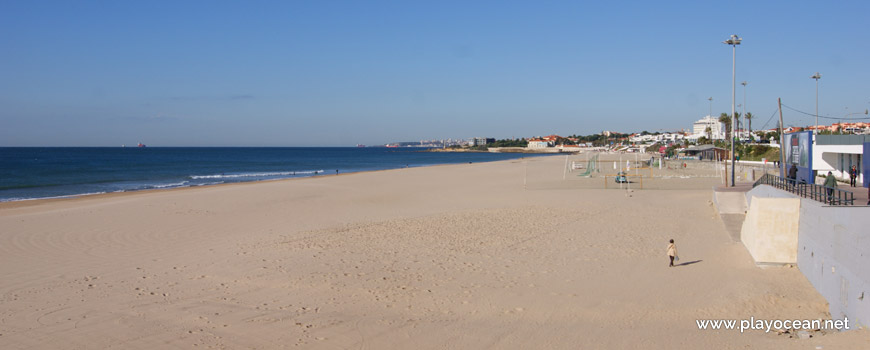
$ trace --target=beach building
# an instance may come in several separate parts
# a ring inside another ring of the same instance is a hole
[[[849,178],[849,170],[854,164],[858,171],[857,183],[864,183],[864,172],[862,164],[864,156],[864,143],[870,143],[870,135],[815,135],[815,143],[813,147],[813,170],[817,175],[815,180],[824,179],[822,175],[830,171],[839,179],[847,182]]]
[[[690,147],[679,152],[684,154],[684,156],[689,157],[696,157],[701,160],[714,160],[727,159],[728,151],[722,148],[718,148],[711,144],[705,144],[707,145],[702,145]]]

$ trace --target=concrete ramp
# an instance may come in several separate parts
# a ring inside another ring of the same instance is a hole
[[[740,242],[740,235],[746,212],[748,208],[746,196],[746,192],[752,189],[752,184],[747,184],[743,183],[733,187],[722,185],[713,188],[713,201],[727,232],[732,240],[735,242]]]
[[[751,205],[742,226],[741,235],[741,240],[757,264],[788,264],[797,263],[798,234],[800,217],[800,198],[764,198],[752,196]]]
[[[743,215],[747,213],[748,205],[746,195],[747,192],[753,189],[753,183],[740,183],[735,186],[718,185],[713,187],[713,201],[719,214],[738,214]]]

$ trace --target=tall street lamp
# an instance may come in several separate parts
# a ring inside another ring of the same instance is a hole
[[[713,97],[709,97],[708,99],[710,102],[710,112],[709,116],[712,117],[712,105]]]
[[[819,118],[818,109],[818,93],[819,89],[818,86],[818,81],[821,77],[821,73],[817,72],[810,78],[816,80],[816,124],[813,129],[814,129],[814,134],[818,133],[817,129],[819,124],[818,116]]]
[[[713,97],[709,97],[708,99],[710,102],[710,113],[708,116],[709,119],[712,119],[712,105]],[[713,124],[708,121],[707,123],[708,127],[711,127],[712,125]],[[712,135],[708,134],[706,136],[712,140]]]
[[[722,42],[733,47],[732,54],[732,93],[731,116],[732,120],[731,131],[731,163],[732,167],[731,172],[731,186],[735,187],[735,146],[734,142],[736,118],[735,117],[735,105],[736,83],[736,46],[740,44],[742,39],[733,33],[729,39]]]
[[[744,81],[740,84],[743,86],[744,93],[743,100],[742,109],[741,113],[744,119],[746,118],[746,87],[747,83],[748,82]],[[749,142],[752,142],[752,138],[751,134],[748,135],[749,139]],[[745,130],[745,126],[748,125],[748,120],[746,120],[747,124],[744,124],[744,132]]]

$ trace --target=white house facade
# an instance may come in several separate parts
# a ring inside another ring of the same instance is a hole
[[[693,123],[693,132],[692,139],[696,139],[702,136],[715,140],[721,140],[725,139],[725,127],[724,123],[719,122],[718,118],[714,118],[711,116],[707,116]],[[705,130],[709,127],[711,130],[709,133]]]

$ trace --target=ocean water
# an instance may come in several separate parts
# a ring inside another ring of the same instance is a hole
[[[418,148],[221,148],[197,148],[130,147],[126,148],[0,148],[0,201],[12,201],[85,195],[90,194],[211,185],[226,183],[327,175],[343,173],[460,163],[494,161],[533,156],[528,154],[425,152]]]

